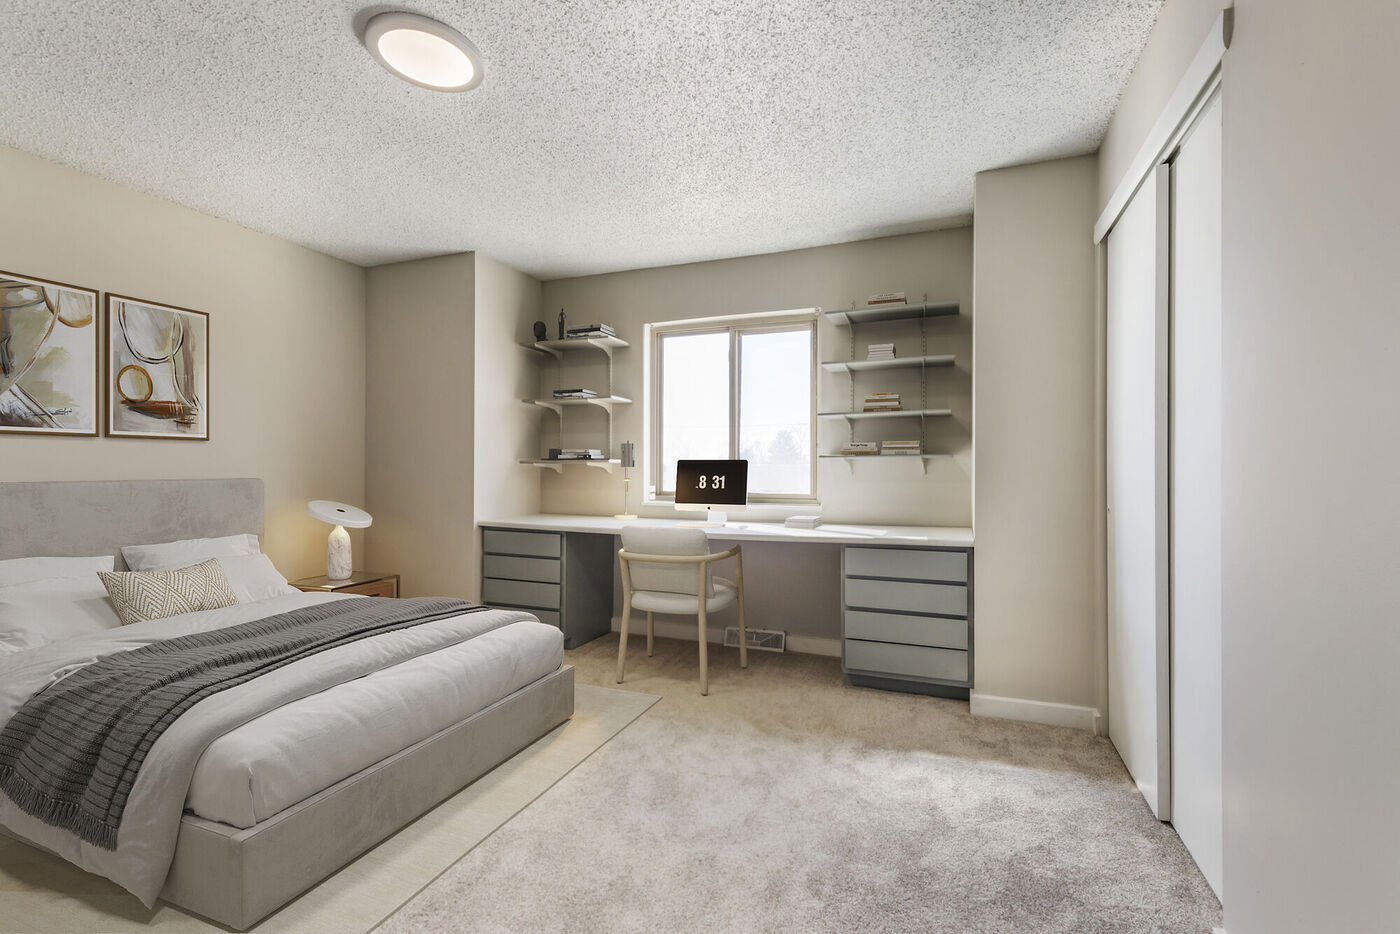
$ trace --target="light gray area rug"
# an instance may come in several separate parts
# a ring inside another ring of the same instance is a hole
[[[662,701],[435,881],[378,929],[376,934],[471,932],[999,932],[1207,933],[1220,922],[1221,908],[1174,832],[1152,816],[1108,742],[1079,731],[971,717],[965,703],[846,687],[834,659],[752,653],[750,670],[739,671],[733,650],[712,651],[710,697],[698,696],[694,644],[659,640],[656,658],[646,659],[643,640],[633,640],[627,688],[663,695]],[[569,653],[581,680],[612,685],[615,635]]]
[[[358,934],[368,931],[624,728],[656,701],[655,697],[579,684],[574,717],[252,928],[259,934]],[[162,902],[150,911],[114,884],[17,841],[0,836],[0,934],[128,932],[219,932],[227,929]]]

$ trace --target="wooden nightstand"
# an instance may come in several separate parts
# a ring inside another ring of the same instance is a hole
[[[354,572],[348,579],[332,581],[325,576],[311,577],[290,582],[292,586],[302,591],[343,593],[383,597],[399,597],[399,575],[373,572]]]

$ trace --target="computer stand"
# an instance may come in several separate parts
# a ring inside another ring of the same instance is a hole
[[[678,524],[684,527],[699,528],[723,528],[727,522],[727,512],[707,508],[706,513],[707,518],[703,521],[683,521]]]

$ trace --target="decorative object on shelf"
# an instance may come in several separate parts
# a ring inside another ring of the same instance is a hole
[[[346,527],[363,528],[372,525],[372,516],[360,508],[333,501],[317,500],[308,502],[307,512],[315,518],[334,526],[328,538],[327,551],[326,576],[332,581],[341,581],[349,579],[353,572],[351,543]]]
[[[547,339],[548,331],[546,324],[541,320],[536,320],[533,325],[533,335],[536,341],[542,341]]]
[[[106,303],[108,374],[106,434],[110,437],[131,437],[209,440],[208,370],[209,350],[209,317],[206,313],[108,293]]]
[[[0,432],[96,436],[98,415],[98,360],[97,291],[0,271]]]
[[[888,304],[904,304],[906,300],[904,292],[889,292],[872,295],[867,299],[867,306],[874,306]]]
[[[566,318],[564,310],[561,308],[558,319],[558,339],[562,340],[566,338]]]
[[[630,491],[630,469],[635,467],[635,447],[632,441],[623,441],[620,447],[620,463],[624,471],[624,482],[623,511],[613,517],[622,520],[629,520],[638,518],[636,514],[627,513],[627,508]]]

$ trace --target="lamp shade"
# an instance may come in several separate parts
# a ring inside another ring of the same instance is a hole
[[[363,528],[372,525],[372,518],[370,514],[356,507],[333,501],[317,500],[308,502],[307,510],[310,515],[326,523],[352,528]]]

